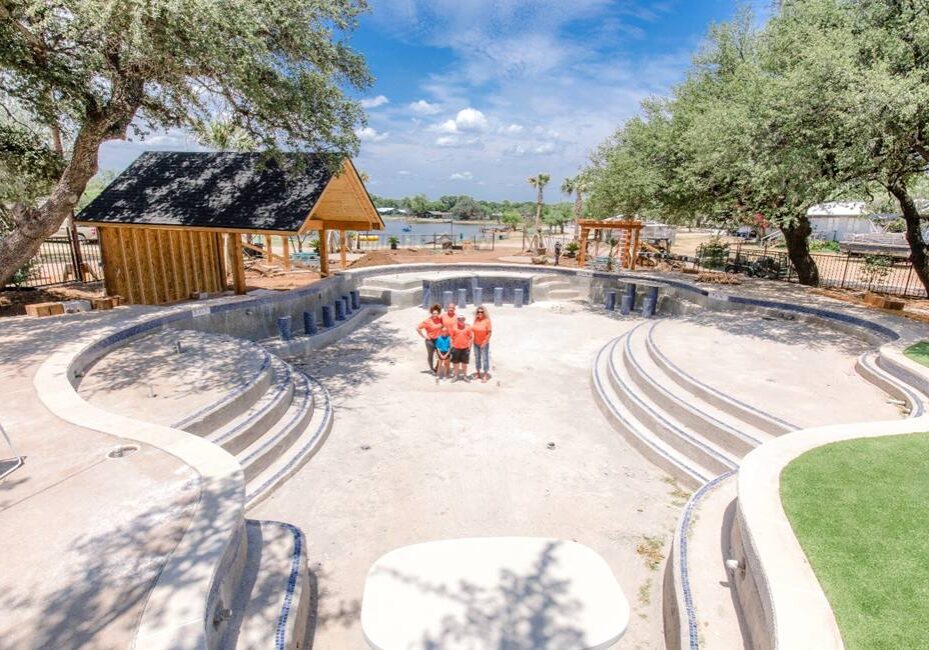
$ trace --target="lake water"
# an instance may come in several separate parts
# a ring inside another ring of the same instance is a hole
[[[399,237],[404,236],[427,237],[432,240],[433,235],[451,234],[456,239],[462,238],[471,239],[482,236],[481,225],[471,224],[452,224],[448,222],[422,223],[412,222],[408,223],[402,219],[391,219],[385,218],[385,234]],[[403,227],[410,227],[411,231],[404,231]]]

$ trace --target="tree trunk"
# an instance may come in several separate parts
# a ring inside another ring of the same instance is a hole
[[[887,189],[891,192],[899,203],[906,226],[906,238],[910,248],[910,260],[916,274],[923,286],[925,292],[929,297],[929,257],[927,257],[926,244],[922,233],[920,216],[917,208],[904,183],[899,182],[887,185]]]
[[[574,209],[575,223],[580,220],[582,214],[583,206],[583,200],[582,195],[580,191],[575,191],[575,202]]]
[[[817,266],[809,251],[808,239],[812,232],[808,218],[804,215],[791,226],[781,226],[786,242],[789,258],[795,269],[800,283],[809,286],[817,286],[819,282],[819,274]]]

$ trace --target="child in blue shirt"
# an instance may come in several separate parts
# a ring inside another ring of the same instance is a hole
[[[437,374],[439,378],[448,377],[450,368],[451,346],[451,341],[448,328],[444,326],[441,329],[439,337],[435,341],[435,348],[438,355]]]

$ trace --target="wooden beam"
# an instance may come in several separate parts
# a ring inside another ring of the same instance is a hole
[[[329,274],[329,262],[328,257],[329,255],[327,238],[328,232],[324,229],[319,230],[319,243],[320,273],[321,277],[327,277]]]
[[[244,254],[241,233],[229,234],[231,240],[232,256],[234,260],[232,268],[234,292],[238,295],[244,295],[247,291],[244,263]]]
[[[343,228],[338,232],[340,232],[340,268],[344,271],[347,267],[347,241],[346,232]]]
[[[292,267],[289,246],[289,236],[282,236],[283,266],[285,271],[290,271]]]
[[[343,229],[353,231],[381,230],[376,224],[372,224],[366,220],[344,220],[322,219],[314,218],[305,222],[301,229],[301,233],[316,230],[326,229],[331,230]]]
[[[116,223],[85,221],[76,221],[76,225],[90,226],[99,228],[130,229],[136,229],[140,228],[144,229],[165,230],[189,232],[191,231],[229,233],[232,232],[243,234],[262,235],[276,235],[278,236],[295,234],[300,231],[287,231],[243,228],[213,227],[201,226],[191,227],[180,225],[170,225],[134,223]]]
[[[632,251],[631,256],[630,269],[635,271],[639,247],[639,241],[640,229],[635,229],[632,233],[632,241],[631,245]]]
[[[270,236],[266,235],[265,234],[264,239],[265,259],[269,264],[273,263],[272,240]]]

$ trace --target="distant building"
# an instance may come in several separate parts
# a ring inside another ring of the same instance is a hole
[[[852,239],[852,235],[874,233],[879,233],[883,231],[882,225],[869,214],[866,201],[847,201],[845,202],[831,202],[814,205],[808,209],[807,215],[813,231],[814,237],[829,241],[842,241]]]

